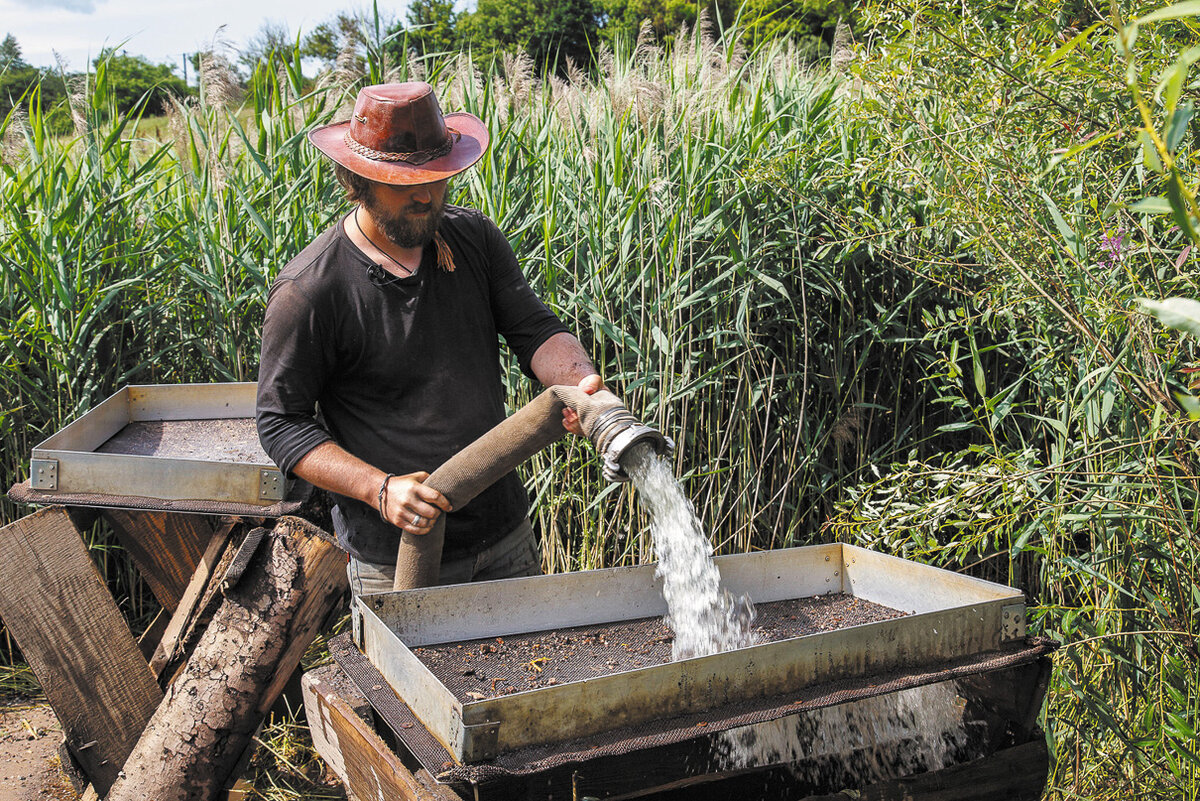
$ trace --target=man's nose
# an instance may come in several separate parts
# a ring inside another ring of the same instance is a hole
[[[429,188],[425,186],[418,186],[414,188],[411,198],[413,202],[418,204],[427,205],[432,202],[432,194]]]

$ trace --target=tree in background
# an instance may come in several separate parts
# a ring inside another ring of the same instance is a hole
[[[257,31],[238,54],[238,64],[246,68],[247,74],[252,74],[260,63],[269,60],[273,62],[285,57],[283,53],[291,53],[295,45],[295,41],[284,22],[265,20]]]
[[[402,29],[405,34],[394,38],[398,46],[408,46],[423,55],[448,52],[457,48],[459,44],[459,37],[457,29],[460,15],[454,11],[454,0],[413,0],[408,9],[404,27],[398,26],[388,33],[398,33]]]
[[[24,62],[21,50],[17,40],[11,33],[8,33],[0,44],[0,71],[12,69],[25,69],[31,66]]]
[[[144,111],[151,114],[161,114],[165,112],[165,104],[171,95],[186,96],[190,90],[181,78],[175,74],[173,65],[153,64],[143,56],[132,56],[106,49],[93,63],[98,74],[102,70],[107,74],[107,81],[97,83],[107,87],[107,99],[118,114],[126,114],[135,110],[141,102],[145,102]]]
[[[316,26],[302,41],[300,51],[301,57],[317,59],[323,63],[323,72],[337,72],[342,74],[343,79],[350,80],[365,73],[368,51],[374,47],[387,51],[392,47],[391,40],[385,36],[383,42],[373,41],[372,34],[380,24],[388,31],[388,26],[382,20],[368,19],[361,15],[342,12],[332,19]]]
[[[640,32],[643,21],[649,21],[655,35],[661,41],[670,42],[685,23],[690,27],[695,25],[701,9],[706,9],[709,22],[723,28],[733,23],[736,17],[739,3],[735,0],[714,0],[710,2],[698,2],[694,0],[604,0],[606,20],[604,35],[610,41],[623,37],[634,40]]]
[[[7,33],[0,45],[0,122],[4,119],[17,104],[29,102],[29,96],[35,88],[40,86],[38,101],[43,109],[48,111],[64,102],[66,94],[64,76],[56,73],[35,68],[24,61],[22,52],[16,37]],[[54,121],[66,120],[64,130],[70,130],[69,115],[48,116]]]
[[[525,50],[539,69],[544,67],[557,72],[565,72],[568,58],[580,65],[591,65],[599,43],[601,23],[605,12],[596,0],[479,0],[476,11],[459,15],[458,31],[464,44],[477,53],[490,54],[504,50]]]
[[[318,60],[327,66],[335,63],[339,49],[338,33],[333,24],[328,22],[323,22],[318,25],[303,38],[300,49],[300,55],[304,58],[310,58]]]
[[[827,50],[832,41],[834,30],[840,19],[852,25],[856,3],[851,0],[752,0],[746,0],[742,10],[742,26],[750,35],[751,41],[758,42],[787,37],[797,40],[811,39],[815,47],[824,43],[823,50]]]

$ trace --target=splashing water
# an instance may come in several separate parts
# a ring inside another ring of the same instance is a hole
[[[816,784],[853,786],[922,772],[938,770],[958,762],[983,756],[981,742],[971,743],[964,721],[963,705],[953,681],[893,692],[813,710],[809,713],[723,731],[713,740],[711,756],[715,769],[724,770],[786,765],[795,777]]]
[[[646,445],[635,445],[621,463],[637,488],[651,521],[651,533],[658,560],[656,575],[663,583],[663,593],[668,609],[666,621],[675,633],[671,654],[674,660],[709,655],[753,644],[754,607],[748,597],[736,598],[721,588],[719,572],[712,558],[713,549],[702,529],[691,502],[687,499],[668,462]]]

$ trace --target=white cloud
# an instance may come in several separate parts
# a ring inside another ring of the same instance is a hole
[[[48,8],[58,8],[83,14],[93,14],[96,9],[96,0],[17,0],[21,5],[40,10],[44,10]]]

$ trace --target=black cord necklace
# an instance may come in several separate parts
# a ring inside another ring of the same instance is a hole
[[[357,207],[352,215],[356,227],[360,233],[368,242],[397,266],[404,271],[404,275],[395,275],[386,270],[379,264],[372,264],[368,269],[368,277],[375,286],[385,286],[412,275],[413,271],[400,262],[375,243],[363,230],[357,218],[358,210],[362,207]]]

